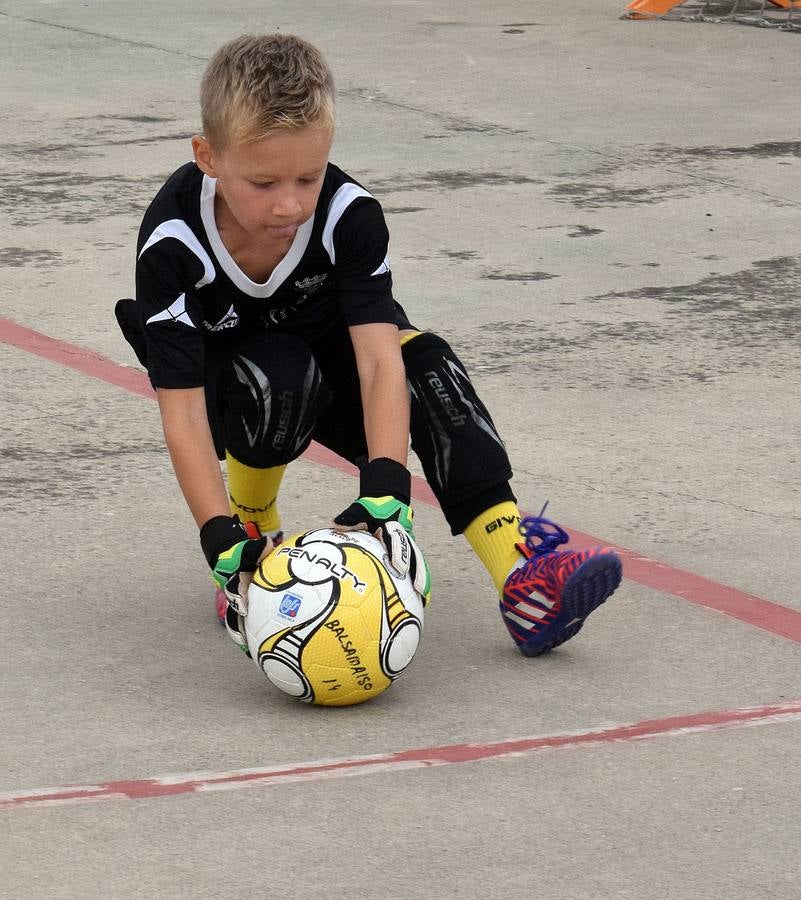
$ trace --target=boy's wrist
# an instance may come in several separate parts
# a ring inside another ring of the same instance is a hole
[[[408,505],[411,499],[411,474],[405,466],[397,461],[387,457],[379,457],[372,460],[360,470],[360,497],[376,497],[391,496]]]
[[[218,515],[206,521],[200,530],[200,541],[202,550],[210,568],[214,568],[221,553],[242,541],[248,540],[249,536],[244,526],[236,516],[230,516]]]

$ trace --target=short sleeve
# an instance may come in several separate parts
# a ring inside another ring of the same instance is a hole
[[[203,317],[194,287],[204,276],[204,265],[181,241],[171,237],[164,237],[140,253],[136,268],[136,302],[139,324],[144,340],[144,349],[149,377],[154,387],[173,388],[188,388],[203,386],[205,371],[204,343],[201,331]]]
[[[345,321],[348,326],[378,322],[396,322],[396,309],[392,292],[392,280],[388,250],[389,235],[380,204],[374,198],[359,198],[343,214],[333,231],[333,245],[335,254],[334,269],[335,282]]]

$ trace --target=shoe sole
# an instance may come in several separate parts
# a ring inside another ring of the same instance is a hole
[[[575,636],[581,629],[588,615],[605,602],[618,587],[622,578],[622,564],[618,556],[606,553],[592,557],[577,568],[566,581],[562,591],[562,611],[559,616],[568,623],[560,629],[557,622],[542,635],[533,637],[518,647],[526,657],[534,657],[546,653]]]

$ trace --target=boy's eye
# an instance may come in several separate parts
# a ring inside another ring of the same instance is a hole
[[[252,181],[251,183],[254,187],[261,188],[267,188],[269,187],[274,183],[270,182],[260,182]]]

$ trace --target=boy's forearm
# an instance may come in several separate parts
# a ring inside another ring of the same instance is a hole
[[[400,348],[397,326],[386,323],[374,323],[350,327],[350,332],[360,381],[365,433],[369,458],[389,457],[406,466],[408,458],[409,430],[409,398],[404,364]]]
[[[214,516],[230,515],[228,497],[208,424],[203,388],[183,390],[171,390],[159,389],[158,396],[165,438],[179,485],[198,528]]]
[[[388,361],[376,366],[374,370],[362,378],[362,400],[364,412],[364,422],[369,458],[389,457],[406,466],[408,459],[409,427],[409,400],[404,368]]]

